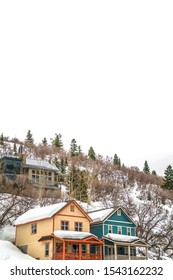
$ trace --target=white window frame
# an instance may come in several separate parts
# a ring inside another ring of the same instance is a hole
[[[113,233],[113,226],[112,225],[108,225],[108,233]]]
[[[117,226],[117,234],[122,234],[122,226]]]
[[[127,235],[130,236],[131,236],[131,228],[129,227],[127,227]]]
[[[48,257],[49,255],[49,243],[45,243],[45,257]]]
[[[37,225],[38,224],[35,223],[31,224],[31,234],[37,234]]]

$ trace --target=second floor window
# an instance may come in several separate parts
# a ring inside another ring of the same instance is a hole
[[[31,234],[36,234],[37,232],[37,224],[31,224]]]
[[[61,221],[61,230],[68,230],[69,228],[69,222],[67,221]]]
[[[80,222],[75,222],[75,231],[82,231],[82,223]]]
[[[127,230],[127,235],[130,236],[131,236],[131,228],[128,227]]]
[[[113,232],[112,229],[112,225],[108,225],[108,233],[112,233]]]
[[[122,227],[120,226],[118,226],[117,231],[118,234],[122,234]]]

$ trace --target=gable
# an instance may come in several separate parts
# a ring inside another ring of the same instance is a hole
[[[120,208],[116,209],[111,215],[110,213],[110,216],[105,219],[105,222],[110,222],[108,223],[116,222],[120,222],[129,224],[133,224],[135,227],[135,224],[133,220],[128,216],[122,208]],[[121,215],[118,214],[120,210],[121,214]]]
[[[57,214],[59,215],[68,216],[78,217],[85,218],[89,221],[91,221],[91,219],[88,215],[80,206],[75,200],[73,200],[71,201],[64,206]]]

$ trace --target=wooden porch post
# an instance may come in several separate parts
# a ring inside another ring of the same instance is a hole
[[[63,241],[63,245],[62,256],[62,260],[65,260],[65,241]]]
[[[82,256],[82,245],[83,244],[79,243],[79,260],[81,260]]]
[[[100,249],[100,260],[102,260],[102,245],[101,244],[99,245]]]
[[[103,245],[103,261],[105,258],[105,242]]]
[[[114,259],[117,260],[117,244],[114,243]]]
[[[130,260],[131,259],[130,252],[130,246],[128,244],[128,259]]]

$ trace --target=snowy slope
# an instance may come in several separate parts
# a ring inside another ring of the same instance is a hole
[[[0,240],[0,260],[34,260],[33,258],[27,255],[22,253],[18,248],[9,241]]]

